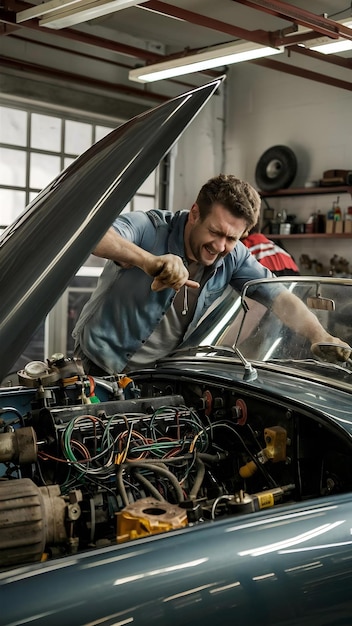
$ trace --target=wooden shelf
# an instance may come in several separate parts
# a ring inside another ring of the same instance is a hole
[[[269,239],[274,240],[279,240],[283,239],[287,240],[304,239],[320,239],[325,238],[340,239],[352,239],[352,233],[343,233],[337,234],[331,233],[300,233],[298,234],[268,234],[266,235]]]
[[[326,187],[311,187],[293,188],[281,189],[270,192],[258,191],[262,198],[267,198],[301,196],[330,194],[334,194],[338,195],[344,193],[348,193],[352,195],[352,186],[348,185],[338,185]],[[352,239],[352,233],[313,233],[279,234],[267,234],[268,238],[274,240],[323,239]]]
[[[282,197],[306,195],[322,194],[333,194],[350,193],[352,196],[352,186],[346,185],[338,185],[340,186],[318,187],[311,187],[293,188],[281,189],[274,191],[269,192],[265,191],[258,191],[261,197],[265,198],[272,197]]]

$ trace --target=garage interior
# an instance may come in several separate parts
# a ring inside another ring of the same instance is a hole
[[[352,203],[352,154],[350,114],[352,107],[352,4],[344,0],[319,0],[307,8],[307,2],[288,3],[277,0],[194,0],[134,2],[97,2],[100,13],[84,13],[83,0],[71,3],[65,18],[49,21],[55,13],[45,10],[46,3],[5,0],[0,10],[1,46],[0,69],[0,106],[1,118],[0,145],[1,174],[0,181],[1,229],[7,227],[46,184],[88,147],[122,122],[194,87],[200,86],[217,76],[226,75],[224,83],[155,172],[144,184],[126,210],[145,210],[157,206],[175,211],[190,207],[199,188],[207,179],[220,172],[233,173],[257,187],[256,168],[263,154],[272,147],[283,146],[293,151],[297,165],[292,183],[284,190],[263,191],[262,226],[293,255],[302,273],[351,277],[352,269],[349,211]],[[18,365],[54,351],[71,354],[70,332],[79,311],[94,287],[102,266],[97,259],[90,258],[72,282],[30,344]],[[247,43],[251,48],[269,46],[281,52],[276,55],[212,68],[150,83],[142,83],[130,79],[130,73],[150,65],[167,64],[199,54]],[[340,208],[341,220],[320,232],[310,225],[318,215],[325,217]],[[342,42],[347,50],[329,54],[312,49],[319,44]],[[290,233],[286,235],[279,225],[291,223]]]

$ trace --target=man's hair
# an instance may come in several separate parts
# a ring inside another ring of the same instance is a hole
[[[259,194],[248,182],[243,181],[232,175],[227,175],[221,174],[210,179],[204,184],[199,192],[196,202],[199,208],[201,220],[205,219],[214,204],[221,204],[235,217],[244,219],[247,225],[248,231],[257,223],[259,216],[261,201]]]

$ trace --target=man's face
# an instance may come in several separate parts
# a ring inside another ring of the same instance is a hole
[[[209,213],[203,221],[201,220],[198,205],[194,204],[191,209],[185,231],[185,249],[188,259],[199,262],[206,266],[210,266],[220,257],[226,256],[235,246],[247,228],[245,219],[234,217],[222,204],[214,204]]]

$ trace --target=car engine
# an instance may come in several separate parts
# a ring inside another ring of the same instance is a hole
[[[77,552],[129,541],[191,525],[209,523],[225,516],[237,516],[304,499],[348,491],[352,484],[352,463],[348,439],[318,418],[284,401],[251,392],[244,387],[197,379],[194,375],[171,376],[156,370],[139,373],[134,379],[124,375],[99,379],[86,375],[79,360],[56,354],[47,363],[31,362],[18,375],[20,386],[1,388],[0,400],[0,567],[46,560]]]

